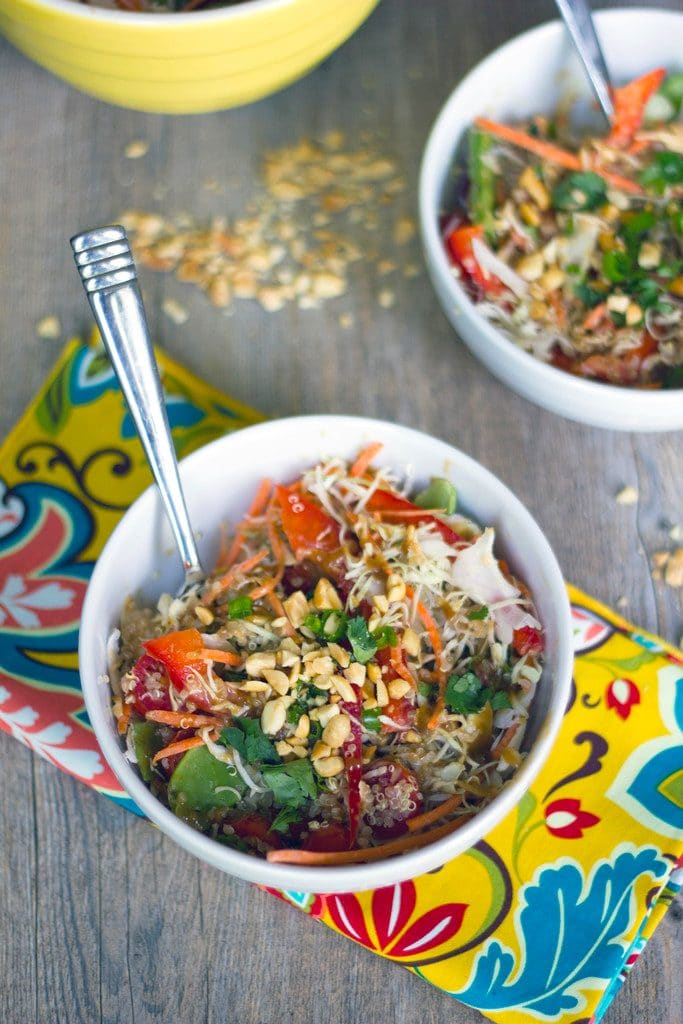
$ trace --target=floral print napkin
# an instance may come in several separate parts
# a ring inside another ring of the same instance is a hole
[[[572,696],[552,758],[514,812],[474,848],[429,875],[365,894],[315,895],[273,892],[304,912],[504,1024],[533,1020],[572,1024],[598,1022],[683,882],[683,655],[570,586],[576,658]],[[151,479],[112,370],[100,349],[73,341],[66,348],[47,383],[0,450],[0,726],[50,762],[132,810],[136,809],[104,762],[85,714],[78,675],[77,646],[80,609],[94,560],[120,516]],[[176,446],[181,456],[227,431],[256,422],[261,418],[160,354],[160,364]]]

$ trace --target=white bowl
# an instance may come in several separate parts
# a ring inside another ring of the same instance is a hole
[[[462,138],[476,116],[485,116],[508,122],[520,121],[534,112],[552,113],[563,96],[589,97],[589,88],[564,26],[557,20],[520,35],[493,52],[464,78],[443,107],[430,134],[422,162],[419,190],[421,230],[428,269],[442,307],[460,337],[495,376],[519,394],[553,412],[590,425],[621,430],[657,431],[683,429],[683,392],[627,389],[582,379],[544,363],[521,349],[482,316],[454,275],[441,238],[438,221],[443,191]],[[596,16],[597,29],[613,79],[618,84],[661,65],[672,71],[683,71],[683,14],[649,8],[630,8],[599,12]]]
[[[538,526],[516,497],[484,467],[445,443],[405,427],[374,420],[336,416],[312,416],[273,421],[245,429],[211,443],[182,461],[181,474],[204,565],[211,566],[217,556],[220,522],[237,522],[244,514],[260,481],[265,477],[288,482],[322,457],[336,454],[351,459],[368,441],[382,441],[385,447],[376,462],[399,468],[412,464],[419,484],[433,475],[447,475],[457,486],[461,507],[481,523],[496,526],[498,550],[530,588],[547,635],[547,662],[537,693],[525,746],[529,754],[520,770],[494,801],[454,834],[418,851],[373,864],[330,868],[277,865],[222,846],[179,820],[152,795],[123,753],[111,710],[111,693],[99,679],[106,670],[106,640],[118,622],[123,601],[129,593],[140,595],[154,603],[163,590],[173,592],[180,583],[179,563],[156,489],[151,486],[129,509],[107,543],[92,574],[82,614],[79,655],[82,684],[88,714],[107,762],[132,799],[165,833],[202,860],[248,881],[299,892],[356,891],[394,883],[433,869],[475,844],[513,809],[549,755],[568,700],[573,660],[568,598],[558,563]]]

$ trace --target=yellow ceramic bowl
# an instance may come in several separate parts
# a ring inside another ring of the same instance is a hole
[[[74,0],[0,0],[0,30],[14,45],[38,63],[87,93],[120,106],[160,113],[198,113],[241,105],[269,95],[305,74],[346,40],[376,5],[379,0],[255,0],[231,6],[183,14],[139,14],[82,5]]]

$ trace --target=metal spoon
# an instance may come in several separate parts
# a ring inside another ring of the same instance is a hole
[[[124,228],[116,225],[98,228],[73,237],[71,243],[77,267],[98,327],[126,400],[162,499],[186,576],[178,596],[184,596],[205,579],[205,573],[201,565],[181,485],[158,369],[155,360],[130,244]]]
[[[564,21],[579,56],[583,64],[599,104],[607,120],[611,124],[614,117],[614,108],[612,100],[612,88],[609,74],[593,20],[589,0],[555,0],[558,9]]]

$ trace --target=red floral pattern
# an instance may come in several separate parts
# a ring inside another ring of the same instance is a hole
[[[583,831],[600,823],[600,818],[590,812],[582,810],[579,800],[571,798],[564,798],[553,801],[545,807],[545,825],[549,832],[556,837],[566,839],[579,839],[583,837]]]
[[[376,934],[376,940],[371,936],[360,900],[353,894],[329,895],[325,898],[328,911],[336,927],[348,937],[376,952],[395,958],[408,958],[415,961],[449,942],[460,930],[468,905],[464,903],[445,903],[414,918],[417,896],[414,882],[409,881],[376,890],[372,896],[369,920]]]
[[[607,707],[614,710],[624,720],[628,719],[634,706],[640,704],[641,698],[639,690],[634,682],[626,678],[618,678],[611,681],[606,690],[606,701]]]

